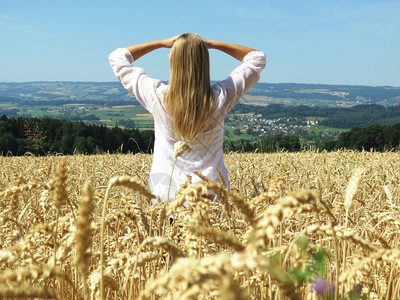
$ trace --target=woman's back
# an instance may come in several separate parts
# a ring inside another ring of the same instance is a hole
[[[162,201],[173,200],[175,193],[186,179],[187,175],[197,171],[212,180],[219,180],[217,169],[221,172],[225,182],[229,183],[227,170],[223,161],[223,146],[224,120],[227,114],[244,94],[258,81],[261,70],[265,67],[266,61],[263,53],[246,47],[218,42],[214,42],[217,47],[222,47],[223,51],[237,58],[241,58],[242,62],[225,80],[216,83],[210,88],[211,94],[210,102],[206,102],[205,109],[201,110],[200,118],[196,118],[196,106],[190,98],[181,100],[181,103],[168,102],[172,97],[168,85],[163,84],[160,80],[151,78],[140,68],[133,66],[134,56],[141,47],[120,48],[111,53],[109,59],[115,74],[124,86],[154,117],[155,141],[152,167],[150,173],[149,184],[153,194],[159,197]],[[191,118],[197,122],[201,122],[200,126],[194,126],[186,131],[191,133],[186,141],[190,146],[192,150],[184,153],[176,159],[172,178],[170,178],[174,160],[174,144],[184,138],[185,128],[179,132],[176,128],[182,125],[179,114],[170,113],[174,104],[180,106],[181,112],[185,113],[185,107],[188,113],[185,118]],[[192,176],[193,183],[199,182],[200,178]]]

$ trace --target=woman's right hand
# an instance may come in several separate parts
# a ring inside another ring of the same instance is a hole
[[[198,34],[196,35],[205,43],[207,48],[210,49],[212,48],[211,43],[211,41],[199,36]]]

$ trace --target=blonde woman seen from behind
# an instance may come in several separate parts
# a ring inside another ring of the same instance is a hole
[[[264,53],[245,46],[218,41],[204,39],[194,34],[188,33],[179,36],[135,45],[124,48],[118,48],[109,55],[109,61],[116,76],[125,88],[153,115],[155,136],[153,160],[149,180],[149,184],[152,191],[162,201],[172,201],[181,184],[186,180],[187,175],[197,171],[212,180],[219,181],[217,169],[221,171],[225,181],[229,186],[228,173],[223,161],[223,146],[224,120],[226,116],[239,100],[259,79],[260,73],[266,65],[266,61]],[[143,69],[136,66],[136,62],[140,57],[160,48],[171,48],[169,57],[171,71],[168,85],[147,75]],[[223,52],[235,58],[241,62],[230,74],[226,79],[211,85],[209,68],[209,49],[215,49]],[[174,166],[174,146],[177,141],[184,141],[189,144],[192,150],[184,152],[177,158]],[[193,184],[202,180],[194,175],[192,178]],[[170,179],[173,164],[175,169]]]

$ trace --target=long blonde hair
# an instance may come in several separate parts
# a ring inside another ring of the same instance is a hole
[[[170,116],[173,128],[176,138],[188,141],[194,141],[198,135],[204,131],[205,124],[214,106],[210,82],[209,53],[205,42],[195,34],[189,33],[180,36],[175,42],[170,52],[170,61],[171,71],[168,91],[165,100],[166,107]]]

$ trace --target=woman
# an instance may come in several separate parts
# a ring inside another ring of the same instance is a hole
[[[150,42],[117,49],[109,55],[109,61],[116,76],[127,90],[154,116],[155,139],[153,161],[150,174],[149,183],[152,192],[163,201],[172,201],[181,184],[186,180],[188,174],[198,171],[211,180],[219,181],[217,169],[221,172],[225,182],[229,185],[228,172],[223,161],[223,149],[224,119],[228,113],[238,101],[259,79],[259,75],[266,64],[265,55],[261,52],[249,47],[217,41],[208,40],[201,38],[197,35],[189,33],[167,39]],[[171,48],[170,55],[170,63],[171,71],[169,85],[164,84],[160,80],[149,77],[143,69],[133,65],[140,57],[159,48]],[[232,71],[228,78],[211,85],[209,70],[209,54],[208,49],[217,49],[241,61],[241,65]],[[174,165],[174,144],[178,141],[186,141],[193,150],[185,152],[177,158]],[[199,182],[200,178],[193,176],[193,183]],[[170,181],[170,175],[174,166],[173,176]]]

